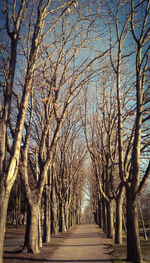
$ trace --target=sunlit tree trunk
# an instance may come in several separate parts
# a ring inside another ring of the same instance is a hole
[[[33,204],[28,206],[28,210],[27,221],[26,230],[25,239],[24,243],[23,252],[30,252],[35,254],[39,253],[39,221],[40,205],[35,205],[33,202]]]
[[[75,210],[74,201],[75,203],[74,196],[72,200],[71,211],[71,226],[74,226],[76,223],[76,219]]]
[[[0,204],[0,228],[1,232],[0,237],[0,254],[1,258],[0,259],[0,263],[3,262],[2,258],[3,252],[3,247],[5,232],[6,224],[7,212],[8,204],[10,193],[10,188],[9,190],[4,188],[3,190],[1,186],[0,191],[0,201],[1,199]]]
[[[51,193],[51,234],[55,234],[54,235],[58,233],[58,217],[57,204],[56,197],[55,184],[53,179],[53,181]]]
[[[65,216],[65,212],[64,205],[62,201],[60,201],[59,206],[59,231],[61,232],[65,232],[66,231]]]
[[[124,191],[122,187],[120,187],[120,190],[116,198],[116,215],[115,230],[115,244],[122,244],[122,226],[123,212],[122,208],[123,204]]]
[[[69,224],[71,228],[73,225],[72,219],[73,221],[72,216],[72,207],[71,205],[69,212]]]
[[[22,181],[25,187],[25,191],[27,203],[27,220],[25,236],[24,245],[22,251],[23,253],[27,253],[30,252],[35,254],[39,253],[39,249],[41,245],[40,226],[41,204],[42,192],[43,192],[42,187],[41,187],[39,192],[39,188],[36,185],[37,183],[35,178],[34,186],[33,184],[34,189],[31,189],[30,184],[27,165],[28,163],[28,148],[30,135],[27,130],[27,133],[24,150],[22,153],[22,161],[20,169]]]
[[[0,232],[1,230],[0,239],[0,263],[4,262],[3,261],[3,247],[4,243],[5,229],[7,214],[8,204],[11,190],[16,178],[18,169],[17,167],[19,160],[20,147],[21,143],[23,127],[26,109],[26,105],[24,111],[24,112],[21,116],[22,125],[20,122],[19,130],[16,130],[16,134],[13,145],[13,150],[12,150],[8,168],[6,173],[5,161],[7,150],[7,145],[6,141],[7,135],[7,129],[11,108],[11,102],[12,92],[15,74],[17,55],[17,48],[22,19],[25,5],[25,0],[23,0],[18,11],[18,13],[12,22],[10,16],[9,10],[8,1],[6,1],[6,7],[5,5],[6,10],[4,20],[6,19],[6,30],[11,42],[9,58],[9,68],[4,70],[7,74],[6,79],[4,97],[4,105],[3,110],[0,104],[0,128],[1,132],[0,137],[0,201]]]
[[[65,206],[65,211],[66,225],[66,231],[69,227],[69,207],[68,202]]]

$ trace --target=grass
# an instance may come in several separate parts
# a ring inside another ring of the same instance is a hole
[[[127,263],[126,258],[127,256],[126,239],[126,235],[123,235],[123,243],[122,245],[114,244],[113,243],[112,239],[106,238],[106,236],[104,236],[103,240],[103,244],[107,246],[107,248],[111,251],[110,253],[111,259],[113,263]],[[150,234],[149,237],[146,241],[142,236],[141,239],[141,247],[143,259],[143,263],[150,263]],[[129,262],[128,263],[133,263],[131,262],[127,261]]]
[[[111,258],[113,263],[127,263],[126,259],[127,253],[126,242],[126,238],[127,237],[123,236],[123,243],[122,245],[114,244],[113,243],[112,239],[109,239],[105,237],[103,240],[103,244],[105,244],[111,252],[110,251]],[[142,237],[141,239],[141,247],[143,259],[143,263],[150,263],[150,238],[149,238],[146,240],[145,241]]]

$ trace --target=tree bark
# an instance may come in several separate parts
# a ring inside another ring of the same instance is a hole
[[[115,244],[122,244],[122,221],[123,217],[122,213],[123,213],[122,207],[124,191],[123,189],[124,188],[120,189],[120,193],[117,195],[116,200],[116,216],[115,231]]]
[[[69,227],[69,207],[67,203],[65,206],[65,211],[66,225],[66,231]]]
[[[113,214],[113,209],[112,202],[108,202],[106,203],[107,215],[107,237],[113,239],[114,235],[114,229]]]
[[[107,225],[106,220],[106,206],[104,198],[102,198],[102,214],[103,226],[103,230],[106,234]]]
[[[65,218],[65,214],[64,205],[60,200],[59,207],[59,231],[61,232],[65,232],[66,231]]]
[[[38,254],[39,252],[39,219],[40,205],[31,204],[33,205],[28,204],[27,222],[26,229],[25,239],[24,243],[23,252],[27,253],[28,252],[35,253],[33,254]]]
[[[47,186],[47,188],[45,188],[44,195],[44,224],[43,233],[44,231],[43,236],[43,241],[47,243],[50,242],[51,236],[50,238],[51,230],[51,204],[50,195],[50,191],[49,187],[51,186]]]
[[[16,178],[18,168],[16,168],[19,158],[19,152],[21,142],[22,134],[22,125],[16,134],[20,135],[17,142],[17,149],[15,149],[15,139],[13,142],[13,146],[14,146],[7,171],[7,174],[5,173],[6,169],[5,165],[6,165],[5,160],[7,152],[7,142],[6,144],[8,122],[11,110],[11,102],[12,92],[14,81],[16,67],[17,53],[17,48],[19,37],[19,33],[21,26],[20,26],[22,21],[24,8],[25,4],[25,0],[23,0],[16,16],[16,20],[14,20],[14,25],[10,20],[10,16],[8,8],[8,4],[6,1],[6,31],[11,41],[10,52],[8,56],[9,61],[9,67],[6,71],[6,67],[4,66],[5,70],[4,70],[7,75],[5,82],[5,92],[3,93],[4,99],[4,107],[0,106],[0,128],[1,132],[0,137],[0,232],[1,230],[0,239],[0,263],[4,262],[3,261],[3,253],[4,239],[5,233],[8,203],[10,195],[11,190]],[[10,31],[10,23],[11,27],[12,31]]]
[[[141,263],[142,261],[142,255],[141,251],[139,234],[138,225],[138,221],[137,206],[136,208],[137,203],[135,199],[133,199],[133,197],[131,193],[129,191],[131,190],[126,190],[127,208],[127,261],[130,261],[136,263]]]
[[[7,190],[3,187],[3,188],[4,189],[0,188],[1,189],[0,194],[0,201],[1,199],[0,204],[0,233],[1,231],[0,236],[0,263],[4,262],[3,261],[2,254],[3,256],[3,248],[5,233],[6,224],[7,212],[9,198],[10,194],[10,189],[9,191]]]
[[[103,228],[103,224],[102,215],[102,203],[100,199],[98,197],[98,223],[100,228]]]
[[[52,234],[56,235],[58,232],[58,220],[57,209],[56,194],[55,190],[54,181],[53,181],[51,193],[51,234]]]

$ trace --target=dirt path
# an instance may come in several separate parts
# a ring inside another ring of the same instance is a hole
[[[73,263],[71,262],[80,263],[92,263],[98,262],[102,263],[107,262],[111,262],[108,249],[104,244],[103,246],[104,235],[97,225],[93,224],[82,224],[71,229],[67,232],[52,238],[51,242],[43,245],[41,249],[41,253],[35,255],[30,253],[28,254],[21,254],[21,246],[18,246],[18,242],[17,244],[18,237],[14,243],[14,239],[6,239],[5,247],[4,251],[4,263],[29,263],[33,262],[38,263]],[[23,239],[23,235],[21,238]],[[21,241],[19,244],[21,245]]]
[[[62,245],[55,251],[50,260],[48,260],[44,261],[44,263],[48,262],[55,263],[55,262],[60,263],[64,262],[69,263],[73,262],[77,263],[82,262],[92,262],[90,263],[99,262],[112,262],[108,253],[106,246],[102,244],[102,236],[98,227],[94,224],[83,224],[78,226],[76,230],[71,235],[68,239],[66,239]]]

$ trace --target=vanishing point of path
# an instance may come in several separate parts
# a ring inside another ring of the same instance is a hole
[[[46,261],[48,262],[55,263],[73,263],[71,262],[80,263],[84,262],[83,263],[87,262],[88,263],[92,263],[96,262],[97,263],[112,262],[108,253],[109,252],[105,245],[102,244],[102,236],[100,231],[98,227],[94,224],[80,224],[76,229],[70,236],[69,238],[65,239],[64,243],[55,251],[50,260]]]

